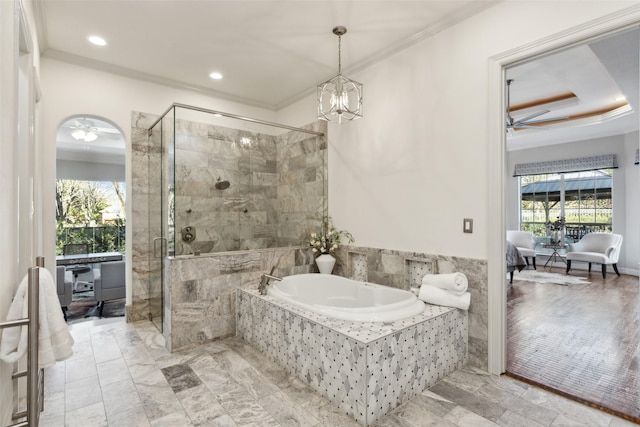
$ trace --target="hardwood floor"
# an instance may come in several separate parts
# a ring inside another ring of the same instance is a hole
[[[591,273],[580,270],[572,270],[570,275],[585,278],[590,284],[564,286],[560,285],[518,281],[516,274],[507,294],[507,371],[514,376],[623,417],[640,424],[640,377],[639,373],[640,345],[640,302],[638,277],[624,275],[620,277],[610,272],[604,280],[598,268]],[[552,272],[564,274],[564,269],[556,268]]]

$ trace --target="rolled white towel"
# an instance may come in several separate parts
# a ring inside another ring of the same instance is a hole
[[[457,273],[439,274],[428,274],[423,277],[422,282],[423,285],[432,285],[458,296],[462,295],[468,290],[468,281],[466,276],[462,273],[456,272]]]
[[[437,305],[458,308],[464,310],[468,310],[470,303],[470,293],[466,292],[461,295],[455,295],[445,290],[432,285],[427,285],[423,284],[420,288],[418,298],[427,303]]]

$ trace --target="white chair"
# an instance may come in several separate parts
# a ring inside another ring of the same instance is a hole
[[[623,238],[620,234],[596,232],[587,234],[579,241],[575,243],[569,244],[569,251],[566,256],[567,264],[566,272],[569,273],[572,261],[580,261],[589,263],[589,272],[591,272],[591,267],[592,263],[597,263],[602,265],[602,272],[603,278],[606,278],[606,271],[608,263],[612,265],[617,275],[620,276],[617,267],[618,258]]]
[[[535,248],[537,244],[531,232],[526,231],[512,230],[508,230],[506,238],[510,242],[517,248],[520,253],[524,258],[526,262],[527,266],[529,266],[529,257],[532,257],[533,263],[533,268],[536,269],[536,253]]]

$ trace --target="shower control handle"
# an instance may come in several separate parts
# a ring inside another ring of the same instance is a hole
[[[192,242],[196,239],[196,232],[195,227],[191,226],[184,226],[181,231],[182,237],[182,241],[188,244]]]

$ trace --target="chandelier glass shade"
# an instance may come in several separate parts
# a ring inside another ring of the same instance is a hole
[[[342,76],[341,71],[341,36],[347,32],[346,27],[338,26],[333,29],[333,33],[338,36],[338,74],[334,77],[327,81],[318,85],[317,89],[318,107],[318,118],[327,121],[336,121],[341,124],[344,121],[350,121],[362,117],[362,103],[363,85],[360,83]]]

